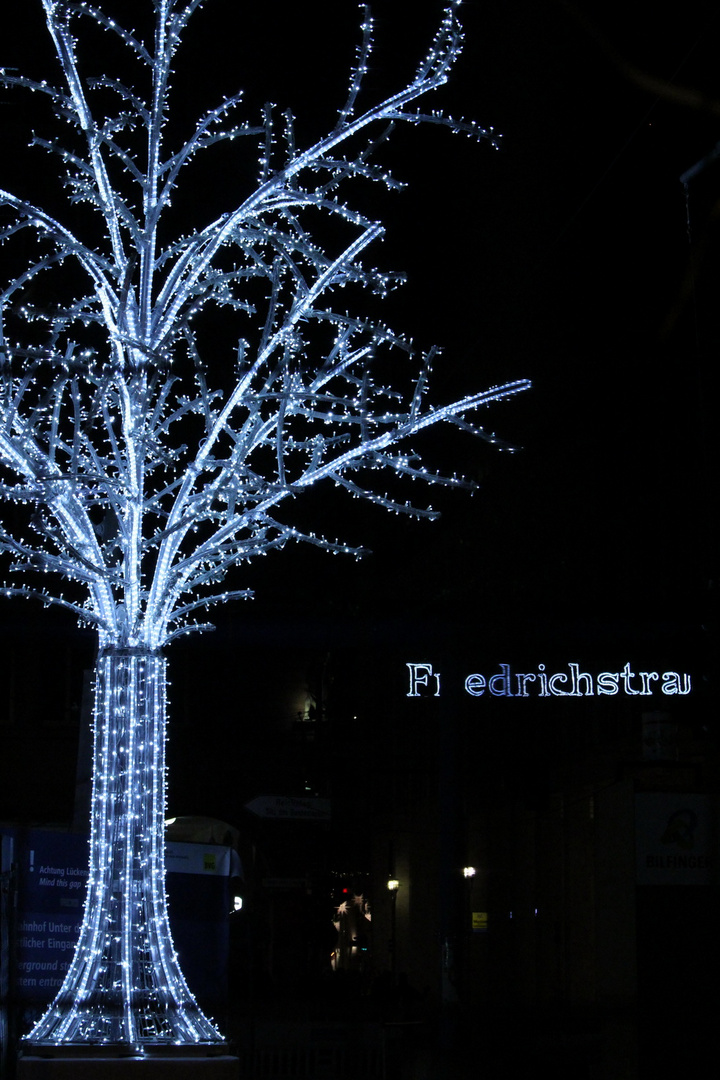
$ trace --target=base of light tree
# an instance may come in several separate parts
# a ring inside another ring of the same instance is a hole
[[[179,1046],[177,1054],[111,1056],[82,1051],[73,1057],[69,1048],[62,1057],[45,1057],[23,1054],[18,1058],[16,1080],[240,1080],[240,1063],[238,1058],[225,1054],[214,1056],[200,1056],[191,1050],[184,1054]]]

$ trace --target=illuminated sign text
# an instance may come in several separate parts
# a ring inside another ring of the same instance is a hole
[[[498,697],[562,697],[611,696],[619,694],[630,696],[649,696],[658,692],[664,695],[686,695],[691,692],[692,683],[690,674],[671,671],[633,671],[629,661],[618,671],[603,671],[595,675],[583,670],[579,663],[571,662],[563,670],[548,672],[544,663],[538,664],[535,670],[513,671],[510,664],[499,663],[499,670],[491,674],[471,673],[464,679],[464,690],[474,698],[487,694]],[[408,697],[441,696],[440,672],[434,671],[430,663],[408,663],[409,681]]]

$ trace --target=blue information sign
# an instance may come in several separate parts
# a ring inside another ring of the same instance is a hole
[[[2,830],[12,849],[12,860],[16,868],[17,895],[11,936],[10,993],[20,1007],[42,1007],[50,1002],[61,985],[72,958],[82,918],[88,872],[88,839],[84,835],[17,828]],[[227,995],[231,874],[238,874],[237,855],[225,846],[172,842],[166,846],[167,884],[171,928],[181,964],[192,991],[215,1012],[223,1006]]]

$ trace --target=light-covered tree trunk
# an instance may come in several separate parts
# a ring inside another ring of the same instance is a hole
[[[31,1045],[39,1047],[60,1043],[107,1044],[145,1050],[152,1047],[223,1042],[222,1037],[199,1009],[182,974],[172,942],[166,903],[164,849],[166,704],[166,660],[162,655],[139,650],[109,649],[97,659],[94,718],[94,749],[89,878],[84,917],[74,958],[55,1001],[28,1038]]]

